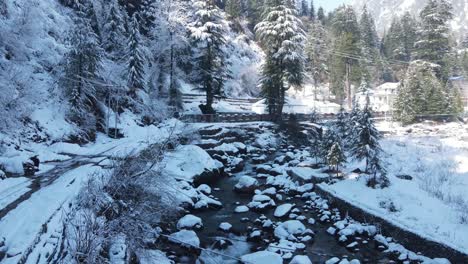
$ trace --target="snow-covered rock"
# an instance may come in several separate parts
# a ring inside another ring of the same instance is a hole
[[[245,255],[241,257],[241,261],[245,264],[281,264],[284,262],[283,261],[282,257],[278,254],[273,252],[267,251],[260,251]]]
[[[289,264],[312,264],[312,262],[309,258],[308,256],[304,255],[296,255],[291,261]]]
[[[211,158],[207,152],[199,147],[194,145],[181,145],[173,152],[167,155],[163,162],[165,165],[164,172],[173,177],[178,179],[182,179],[192,181],[196,178],[204,177],[211,173],[219,170],[223,167],[222,163]]]
[[[291,234],[293,236],[295,235],[302,234],[306,231],[306,227],[299,221],[297,220],[289,220],[280,224],[276,227],[274,231],[274,235],[278,238],[282,239],[286,239],[290,238]]]
[[[255,191],[254,190],[258,187],[258,182],[255,178],[248,176],[242,176],[239,180],[237,184],[234,186],[234,190],[238,192],[246,193],[250,193]]]
[[[240,206],[238,206],[233,210],[237,213],[244,213],[249,211],[249,207],[242,205]]]
[[[224,222],[219,225],[219,229],[226,232],[230,231],[232,229],[232,225],[230,223]]]
[[[202,219],[196,216],[189,214],[181,218],[177,223],[177,229],[181,230],[184,229],[200,229],[203,227],[202,220]]]
[[[181,231],[174,233],[172,233],[169,237],[169,241],[173,242],[174,243],[179,244],[184,247],[199,247],[200,245],[200,241],[197,235],[194,231],[190,230],[181,230]]]
[[[280,205],[275,209],[274,216],[279,218],[283,217],[290,212],[290,211],[294,206],[294,204],[292,204],[286,203],[288,204],[284,204]]]
[[[254,195],[251,202],[247,205],[250,208],[256,210],[261,210],[275,206],[276,206],[276,203],[270,197],[266,195],[258,194],[259,195]]]

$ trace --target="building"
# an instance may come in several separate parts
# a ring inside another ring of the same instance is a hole
[[[356,100],[360,105],[364,105],[366,102],[366,96],[369,95],[370,106],[373,111],[380,112],[388,112],[392,111],[394,102],[397,95],[397,89],[400,83],[385,83],[375,88],[371,89],[364,93],[356,93]]]

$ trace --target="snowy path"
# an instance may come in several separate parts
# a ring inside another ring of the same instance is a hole
[[[84,181],[93,173],[100,171],[100,167],[95,166],[91,164],[87,164],[70,170],[57,178],[54,177],[44,181],[45,186],[31,193],[29,198],[25,199],[3,216],[0,222],[0,236],[5,238],[7,247],[7,255],[11,257],[4,260],[4,263],[16,263],[23,256],[27,255],[29,250],[37,243],[36,239],[47,229],[54,228],[47,225],[50,220],[56,215],[60,217],[64,206],[68,206],[68,202],[77,195]],[[76,166],[76,161],[70,164]],[[49,183],[54,182],[54,184]]]

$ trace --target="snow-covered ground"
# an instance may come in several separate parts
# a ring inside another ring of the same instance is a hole
[[[344,180],[332,185],[322,183],[321,187],[365,210],[386,219],[396,225],[416,233],[428,239],[445,244],[460,251],[468,253],[468,125],[452,123],[437,125],[431,123],[419,124],[408,127],[400,127],[395,124],[387,123],[379,123],[379,129],[389,134],[380,142],[384,150],[389,179],[391,183],[390,187],[383,189],[373,189],[366,187],[365,180],[350,171],[363,164],[351,163],[347,168],[349,172]],[[411,180],[401,179],[411,175]]]

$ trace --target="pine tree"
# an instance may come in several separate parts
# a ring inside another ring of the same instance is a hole
[[[317,12],[317,20],[318,20],[323,24],[325,25],[326,19],[324,11],[325,10],[321,7],[320,6]]]
[[[377,81],[378,76],[379,76],[378,72],[382,71],[382,65],[379,65],[380,59],[379,46],[380,46],[374,20],[370,13],[367,10],[368,7],[364,6],[361,17],[359,23],[361,39],[362,56],[366,59],[361,61],[363,69],[362,76],[369,82]]]
[[[369,100],[367,97],[367,101],[365,106],[354,125],[355,125],[353,136],[352,144],[350,151],[351,155],[357,160],[366,160],[366,171],[370,170],[369,169],[370,161],[372,157],[379,155],[382,150],[380,146],[379,140],[381,139],[381,134],[375,127],[370,107],[369,106]]]
[[[262,21],[256,27],[256,31],[266,54],[266,61],[263,66],[261,84],[264,96],[269,109],[269,113],[277,119],[281,119],[285,98],[285,92],[291,87],[300,87],[303,81],[304,61],[303,53],[305,38],[305,33],[302,28],[302,22],[298,19],[296,10],[289,2],[289,0],[271,0],[264,13]]]
[[[149,34],[152,30],[155,25],[156,20],[158,15],[159,4],[157,0],[143,0],[141,3],[140,10],[138,13],[139,26],[140,26],[139,30],[144,36],[148,36]]]
[[[131,26],[131,31],[129,37],[127,51],[127,71],[126,76],[129,89],[128,93],[133,99],[137,99],[137,94],[138,90],[145,90],[145,58],[142,45],[141,38],[139,30],[140,27],[137,19],[137,15],[135,13],[132,17]]]
[[[445,106],[446,110],[446,113],[451,114],[458,114],[463,113],[464,109],[461,93],[460,89],[454,86],[452,81],[448,81],[445,88],[445,92],[448,96],[447,97],[447,105]]]
[[[309,16],[311,21],[314,22],[315,22],[316,16],[316,12],[313,0],[312,0],[310,4]]]
[[[317,155],[322,161],[326,163],[328,154],[333,145],[337,142],[341,142],[341,140],[338,134],[332,129],[328,129],[328,130],[323,131],[321,138],[320,138],[318,143],[320,144],[319,149]]]
[[[227,0],[225,9],[231,18],[235,19],[240,17],[242,12],[242,4],[241,0]]]
[[[417,60],[411,63],[403,80],[397,92],[397,97],[395,101],[394,112],[394,116],[396,120],[400,121],[404,124],[408,124],[416,121],[416,117],[419,115],[436,114],[446,114],[446,110],[444,106],[447,104],[443,86],[441,82],[436,75],[436,71],[441,66],[424,61]]]
[[[107,15],[105,24],[104,25],[104,29],[105,35],[103,44],[106,51],[110,53],[113,53],[118,56],[123,49],[123,45],[125,37],[126,31],[124,26],[125,24],[120,6],[116,0],[110,1],[110,7]]]
[[[338,135],[339,138],[341,138],[342,142],[346,142],[348,138],[349,132],[349,127],[348,120],[349,120],[344,108],[341,107],[340,110],[336,116],[336,121],[333,126],[334,129]]]
[[[315,89],[314,94],[315,100],[318,100],[317,93],[319,85],[324,82],[328,79],[328,69],[329,47],[329,37],[326,30],[322,24],[318,21],[312,23],[312,25],[309,31],[308,41],[306,47],[306,52],[308,63],[308,71],[312,74],[314,82],[314,87]]]
[[[386,170],[384,166],[379,153],[374,153],[369,160],[369,164],[368,165],[369,169],[369,173],[371,176],[367,183],[368,186],[374,188],[378,187],[384,188],[389,186],[389,180],[386,175]]]
[[[332,146],[329,151],[326,159],[327,163],[330,167],[330,169],[335,171],[338,178],[339,174],[339,168],[346,160],[346,158],[338,142],[335,142]]]
[[[418,39],[415,44],[417,59],[425,60],[437,64],[441,66],[437,73],[438,77],[445,81],[447,80],[449,76],[443,73],[447,64],[445,58],[451,51],[449,36],[450,36],[450,27],[448,22],[453,18],[452,7],[450,3],[445,0],[429,0],[428,4],[424,7],[420,14],[421,22],[420,28],[418,31]]]
[[[196,10],[194,14],[194,21],[189,25],[190,35],[197,46],[198,57],[196,59],[196,64],[199,70],[197,79],[201,85],[200,89],[206,93],[206,105],[201,107],[204,113],[214,113],[212,106],[215,95],[221,95],[225,81],[229,76],[226,66],[224,50],[225,42],[226,27],[223,15],[213,0],[198,0],[193,3]]]
[[[101,68],[102,54],[98,37],[92,29],[91,21],[87,15],[85,6],[79,5],[77,8],[77,14],[74,22],[75,26],[70,38],[71,50],[66,56],[66,62],[64,76],[62,79],[62,87],[64,87],[64,93],[70,103],[71,109],[71,120],[84,129],[94,129],[96,124],[92,122],[92,115],[96,102],[97,91],[93,82],[98,79]]]
[[[361,56],[360,38],[361,38],[359,27],[356,15],[353,9],[348,6],[341,6],[336,12],[332,21],[332,30],[334,42],[332,46],[332,55],[330,68],[331,76],[331,82],[330,86],[331,90],[338,98],[342,102],[344,98],[348,98],[348,107],[351,107],[351,101],[353,96],[351,86],[353,84],[357,84],[361,79],[361,70],[360,63],[357,57]]]
[[[301,3],[301,8],[300,12],[301,16],[306,17],[309,15],[309,8],[308,4],[306,0],[302,0]]]

